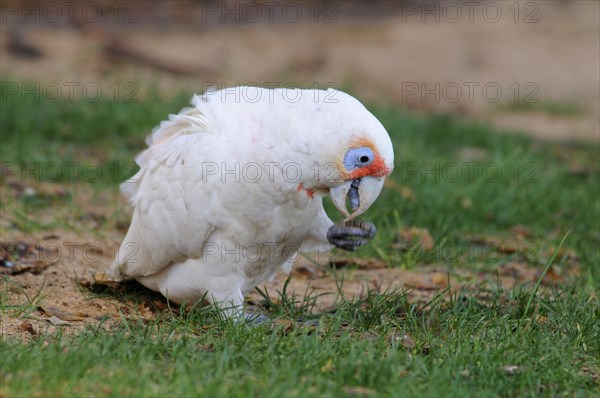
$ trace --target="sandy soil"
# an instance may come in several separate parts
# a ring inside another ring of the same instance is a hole
[[[147,290],[134,282],[118,286],[95,285],[94,273],[104,270],[112,260],[117,241],[88,240],[75,236],[65,236],[43,236],[38,240],[18,241],[29,245],[47,248],[59,247],[63,251],[44,253],[31,249],[38,261],[28,269],[26,264],[31,258],[16,262],[27,271],[8,276],[3,287],[3,306],[7,309],[2,316],[1,334],[5,338],[11,336],[27,340],[34,338],[46,331],[51,332],[63,327],[69,333],[78,331],[90,324],[101,324],[108,330],[124,318],[152,320],[168,309],[167,301],[158,294]],[[330,309],[343,298],[354,299],[363,296],[369,291],[378,292],[404,290],[410,302],[430,300],[436,294],[440,293],[446,296],[459,294],[476,295],[484,301],[500,282],[504,289],[510,289],[515,283],[533,285],[540,275],[540,269],[523,262],[509,262],[498,268],[499,278],[490,273],[457,269],[443,263],[407,269],[399,267],[390,268],[379,259],[364,259],[356,261],[358,265],[346,266],[347,261],[337,259],[332,262],[316,263],[301,256],[294,266],[287,290],[300,303],[305,295],[318,297],[314,311],[323,312]],[[273,302],[278,302],[280,292],[288,276],[281,272],[270,282],[261,285],[260,289],[268,294]],[[563,275],[552,273],[544,278],[544,284],[548,286],[577,274],[578,268],[574,266]],[[259,292],[252,292],[247,298],[249,308],[261,308],[267,304]],[[181,310],[178,306],[171,304],[173,308]]]
[[[18,231],[10,227],[17,220],[5,208],[2,213],[0,255],[1,300],[3,309],[0,330],[3,339],[10,336],[28,340],[61,328],[68,333],[75,333],[90,324],[101,325],[108,330],[124,318],[152,320],[169,308],[163,297],[134,282],[123,285],[95,284],[95,275],[108,267],[113,260],[129,220],[128,211],[116,210],[124,206],[124,200],[114,191],[95,192],[90,186],[70,186],[76,194],[72,207],[52,207],[39,221],[68,220],[71,229],[60,228],[30,233]],[[399,263],[390,266],[380,259],[356,259],[338,252],[335,256],[298,257],[292,271],[287,291],[299,301],[306,295],[318,298],[314,311],[322,312],[331,309],[342,298],[351,299],[363,296],[369,291],[404,290],[410,302],[430,300],[437,293],[447,296],[460,294],[475,295],[484,300],[500,286],[508,291],[516,284],[532,286],[541,275],[541,268],[528,263],[526,252],[517,249],[536,246],[529,243],[530,233],[524,226],[515,226],[508,236],[472,236],[473,248],[494,247],[498,256],[507,256],[507,261],[497,267],[482,262],[482,269],[462,269],[456,265],[456,257],[441,258],[439,262],[427,265],[418,263],[408,268]],[[419,245],[424,250],[433,250],[435,243],[427,230],[413,228],[399,231],[397,243],[389,250],[401,251],[408,244]],[[573,255],[564,267],[552,269],[543,279],[543,286],[566,283],[580,273],[577,257]],[[289,275],[280,271],[274,279],[260,286],[275,303]],[[39,195],[65,195],[49,183],[28,185]],[[264,308],[266,302],[256,291],[247,297],[249,308]],[[3,189],[0,199],[7,201],[7,195],[20,194],[18,182],[11,182],[11,190]],[[551,254],[539,253],[540,259]],[[562,255],[571,256],[566,250]]]

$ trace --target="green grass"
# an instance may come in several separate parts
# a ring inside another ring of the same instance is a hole
[[[550,396],[563,395],[588,396],[599,389],[590,372],[598,376],[599,311],[590,307],[588,294],[578,294],[573,291],[557,293],[535,301],[548,320],[543,324],[521,317],[528,296],[519,290],[503,300],[498,297],[485,305],[462,295],[449,302],[436,298],[428,305],[410,304],[400,293],[372,294],[360,301],[341,303],[334,313],[321,316],[318,327],[298,325],[250,326],[221,320],[213,308],[197,308],[184,316],[167,313],[152,323],[126,319],[108,334],[102,327],[90,328],[76,335],[60,332],[26,344],[2,341],[4,391],[5,395],[144,395],[271,396],[346,395],[356,387],[367,388],[361,392],[389,396],[429,396],[538,395]],[[517,366],[513,374],[505,369],[510,366]]]
[[[353,395],[358,396],[592,396],[600,393],[600,308],[598,300],[600,273],[600,155],[597,144],[539,143],[521,135],[494,134],[489,126],[449,115],[422,116],[387,106],[371,107],[393,138],[397,165],[390,178],[397,184],[385,189],[374,207],[364,216],[380,227],[374,242],[356,255],[384,259],[390,267],[416,267],[428,263],[493,275],[498,265],[518,258],[543,272],[565,234],[571,231],[564,244],[570,255],[557,255],[552,266],[558,270],[577,264],[580,275],[553,288],[541,285],[536,293],[531,283],[511,289],[496,285],[484,300],[477,289],[454,290],[427,303],[409,302],[403,292],[372,292],[361,300],[340,301],[333,311],[322,314],[313,312],[314,297],[290,297],[288,292],[264,309],[276,321],[274,326],[252,326],[223,321],[214,308],[196,308],[183,315],[167,312],[147,323],[128,313],[108,332],[100,323],[75,334],[64,328],[24,343],[4,337],[0,343],[2,380],[0,396],[118,395],[291,396]],[[2,103],[0,114],[1,162],[28,168],[53,163],[96,161],[105,175],[92,181],[80,176],[78,181],[92,185],[98,192],[117,189],[117,183],[130,175],[133,156],[144,147],[144,136],[161,120],[187,103],[189,94],[168,98],[150,94],[140,103],[44,103],[10,98]],[[65,175],[58,178],[40,173],[34,178],[55,181],[69,193],[60,197],[12,198],[2,205],[12,225],[1,232],[3,237],[15,232],[50,231],[71,226],[68,219],[37,221],[43,215],[71,205],[77,190]],[[508,254],[498,250],[492,259],[470,248],[471,236],[487,234],[515,239],[510,227],[524,225],[532,232],[527,253]],[[394,247],[400,229],[414,226],[427,229],[436,241],[434,250],[400,251]],[[19,306],[8,306],[10,279],[1,285],[1,317],[29,318],[38,296]],[[318,327],[296,322],[297,318],[318,319]],[[518,366],[515,372],[506,371],[506,366]],[[135,301],[136,296],[122,298]]]

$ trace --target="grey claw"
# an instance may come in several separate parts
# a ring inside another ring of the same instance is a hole
[[[270,318],[262,314],[259,314],[244,312],[243,317],[245,322],[247,322],[253,325],[259,325],[268,323],[272,320]]]
[[[295,321],[302,326],[307,327],[318,327],[319,325],[319,321],[317,320],[305,320],[302,318],[300,318]]]
[[[334,225],[330,227],[327,233],[327,238],[329,242],[335,246],[344,250],[353,251],[357,250],[361,246],[367,243],[369,239],[373,238],[376,232],[376,228],[371,222],[354,219],[344,223],[344,225]]]

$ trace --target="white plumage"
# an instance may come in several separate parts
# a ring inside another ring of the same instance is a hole
[[[176,303],[194,302],[204,297],[224,307],[241,308],[244,295],[283,266],[291,266],[290,260],[297,251],[324,251],[332,248],[326,234],[333,224],[323,209],[322,198],[330,192],[339,210],[352,218],[365,211],[378,196],[384,177],[393,169],[393,153],[390,139],[382,125],[354,98],[340,91],[269,89],[238,87],[192,97],[192,106],[162,122],[147,139],[148,149],[135,158],[141,169],[133,178],[123,183],[122,189],[134,207],[132,222],[114,263],[107,272],[107,277],[114,280],[136,279],[148,288],[158,291]],[[351,181],[359,181],[360,207],[350,215],[345,206]]]

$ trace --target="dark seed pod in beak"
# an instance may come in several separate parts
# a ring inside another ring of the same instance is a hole
[[[356,211],[360,206],[360,198],[358,189],[360,183],[360,179],[355,179],[354,181],[353,179],[349,192],[348,190],[348,195],[347,195],[349,199],[352,212]]]

